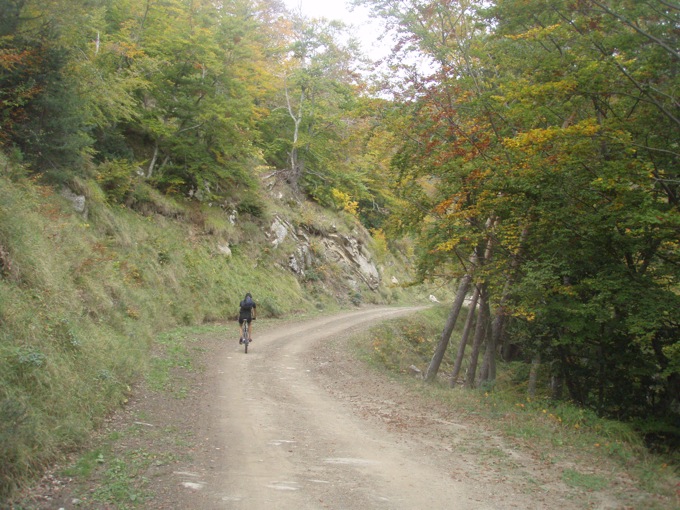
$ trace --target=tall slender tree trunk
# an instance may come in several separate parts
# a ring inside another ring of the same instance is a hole
[[[153,155],[151,161],[147,170],[146,179],[152,178],[158,155],[159,149],[159,147],[158,140],[156,140],[154,146],[154,150]]]
[[[605,358],[604,349],[602,343],[598,347],[599,376],[598,387],[598,412],[601,414],[604,408],[605,392],[606,370]],[[604,335],[604,325],[602,325],[600,329],[601,329],[601,335]]]
[[[563,387],[564,389],[563,379],[561,375],[553,375],[551,378],[551,398],[554,400],[561,400],[563,397]]]
[[[492,253],[493,243],[493,238],[489,235],[483,255],[483,260],[480,261],[481,250],[481,246],[477,248],[470,258],[471,265],[470,269],[463,278],[457,294],[450,314],[441,337],[426,373],[425,380],[429,382],[433,380],[436,376],[449,343],[450,337],[455,325],[472,280],[472,277],[478,264],[490,259]],[[487,230],[491,230],[496,222],[496,218],[491,217],[487,220],[485,226]]]
[[[461,338],[453,370],[451,374],[449,384],[451,388],[455,387],[461,368],[466,348],[476,313],[479,296],[479,287],[475,285],[475,289],[464,328]]]
[[[561,378],[567,389],[571,398],[577,403],[583,407],[585,404],[585,394],[579,380],[574,377],[570,377],[574,372],[569,370],[571,364],[568,359],[568,354],[564,346],[558,347],[558,351],[561,361]]]
[[[510,344],[505,341],[505,328],[507,321],[506,305],[516,277],[517,268],[519,267],[521,258],[529,233],[529,227],[525,226],[522,231],[517,252],[513,257],[511,264],[511,271],[506,280],[500,302],[495,314],[491,331],[493,339],[493,344],[497,348],[501,345],[502,353],[502,359],[508,361]]]
[[[442,361],[448,345],[449,341],[470,286],[472,280],[472,276],[469,272],[461,280],[456,296],[440,339],[434,354],[426,372],[425,380],[429,382],[435,378]]]
[[[481,370],[479,380],[482,382],[494,381],[496,376],[496,345],[493,334],[493,325],[491,322],[486,332],[486,346]],[[489,319],[491,317],[489,313]]]
[[[304,89],[300,94],[299,102],[297,111],[296,112],[290,98],[286,76],[285,83],[285,91],[287,110],[293,122],[294,127],[292,145],[289,154],[289,158],[290,168],[288,181],[293,188],[297,190],[298,181],[302,173],[302,165],[299,158],[298,150],[300,126],[303,118],[303,105],[305,101],[305,94]]]
[[[540,367],[541,359],[540,353],[538,353],[533,357],[530,373],[529,375],[528,392],[529,397],[534,398],[536,393],[537,382],[538,376],[538,372]]]
[[[488,324],[489,310],[487,295],[486,284],[482,284],[480,292],[480,304],[474,339],[470,356],[470,360],[466,376],[465,385],[466,388],[473,388],[475,384],[476,371],[480,350],[485,337],[486,329]]]

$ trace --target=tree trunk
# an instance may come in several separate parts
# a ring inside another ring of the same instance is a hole
[[[157,160],[159,149],[159,145],[157,140],[156,139],[154,146],[154,150],[153,155],[151,161],[147,170],[146,178],[149,179],[153,176],[154,168]]]
[[[431,382],[436,376],[447,348],[450,338],[471,283],[472,277],[470,273],[463,277],[459,286],[454,302],[435,352],[429,365],[425,377],[425,381]]]
[[[479,289],[476,285],[475,289],[464,328],[461,338],[453,370],[450,377],[450,382],[449,384],[451,388],[455,387],[460,372],[465,351],[476,312],[479,295]]]
[[[604,349],[601,342],[598,347],[599,369],[598,394],[598,413],[602,413],[604,408],[605,394],[606,369]],[[604,325],[600,327],[602,336],[604,333]]]
[[[563,380],[561,376],[557,375],[553,375],[551,378],[551,398],[554,400],[561,400],[563,397]]]
[[[525,226],[522,231],[520,238],[519,247],[511,262],[511,272],[506,280],[500,302],[493,321],[492,328],[493,343],[496,347],[501,346],[502,352],[502,360],[509,361],[510,355],[510,344],[505,339],[505,328],[507,320],[506,310],[505,306],[509,298],[510,292],[516,276],[516,272],[520,264],[520,259],[526,243],[529,233],[529,227]]]
[[[491,325],[491,335],[493,344],[497,349],[500,345],[503,349],[506,343],[504,336],[506,320],[505,306],[504,305],[506,300],[502,299],[495,314],[494,319]]]
[[[486,292],[486,284],[483,284],[480,293],[480,298],[481,300],[472,349],[470,356],[470,361],[466,375],[465,386],[467,388],[473,388],[475,384],[476,370],[481,346],[485,336],[488,319],[488,313],[489,309]]]
[[[535,397],[537,382],[538,375],[538,371],[540,367],[541,360],[540,353],[537,353],[533,359],[529,376],[528,391],[529,397],[533,398]]]
[[[493,334],[493,324],[492,324],[487,328],[486,337],[486,347],[481,371],[480,372],[480,381],[483,382],[494,381],[496,376],[496,345]],[[489,318],[491,316],[489,311]]]
[[[561,360],[561,379],[568,389],[570,398],[581,406],[585,406],[585,393],[582,389],[580,381],[570,376],[572,373],[569,369],[571,364],[568,360],[568,356],[564,347],[561,346],[557,349]]]
[[[488,236],[482,260],[480,261],[481,246],[477,247],[470,258],[471,266],[469,270],[462,280],[451,311],[440,340],[426,373],[425,380],[429,382],[433,380],[436,376],[447,348],[451,334],[454,328],[461,308],[472,280],[472,276],[478,263],[484,263],[484,261],[490,259],[492,253],[493,241],[492,236]],[[489,218],[486,223],[486,228],[491,230],[496,222],[496,218]]]
[[[305,101],[305,94],[303,89],[300,95],[299,103],[297,112],[295,111],[289,95],[287,76],[284,81],[287,108],[289,115],[293,121],[294,127],[293,137],[291,149],[289,153],[289,158],[290,168],[288,181],[295,190],[297,190],[298,181],[302,173],[302,165],[299,159],[298,148],[300,126],[303,116],[303,105]]]

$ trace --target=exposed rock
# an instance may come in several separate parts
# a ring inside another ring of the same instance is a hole
[[[238,213],[236,210],[232,210],[232,211],[229,217],[229,220],[232,225],[235,225],[237,221],[238,217]]]
[[[82,214],[87,217],[86,197],[82,195],[78,195],[74,193],[74,192],[67,188],[63,188],[61,192],[62,196],[71,202],[75,211]]]
[[[430,295],[429,298],[430,301],[434,303],[439,303],[439,301],[434,295]]]
[[[398,279],[394,276],[392,276],[391,280],[392,284],[396,284],[395,285],[399,284],[399,283]]]
[[[309,268],[313,266],[314,261],[309,244],[306,243],[298,245],[296,252],[297,257],[301,260],[304,268]]]
[[[304,270],[303,270],[294,254],[289,255],[289,266],[292,271],[296,274],[300,275],[304,275]]]
[[[289,223],[277,216],[276,216],[270,228],[271,233],[274,235],[274,239],[272,242],[273,246],[276,247],[280,245],[289,235],[294,238],[296,237],[294,231],[293,227]]]
[[[277,216],[271,225],[269,236],[274,238],[271,242],[275,248],[281,246],[286,239],[290,239],[296,246],[295,251],[289,255],[288,266],[296,275],[305,276],[305,270],[313,268],[316,262],[311,246],[314,239],[320,241],[324,248],[322,256],[328,261],[345,267],[355,278],[348,279],[350,287],[354,289],[358,288],[357,276],[372,290],[377,290],[380,283],[380,273],[371,259],[371,255],[366,246],[355,237],[334,233],[327,234],[304,227],[296,229],[287,221]]]
[[[228,243],[220,243],[222,244],[218,244],[217,248],[218,252],[228,257],[232,257],[232,252]]]
[[[355,238],[338,234],[330,234],[322,239],[322,243],[326,249],[326,257],[332,261],[355,269],[355,271],[367,285],[372,290],[377,290],[380,283],[380,276],[376,267],[370,259],[370,254],[362,244]]]

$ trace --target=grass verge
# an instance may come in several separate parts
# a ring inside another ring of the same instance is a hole
[[[355,338],[351,345],[356,355],[374,369],[384,372],[401,383],[415,389],[422,397],[455,410],[456,416],[482,421],[484,426],[512,442],[513,446],[530,452],[548,464],[562,467],[562,483],[589,493],[604,492],[617,493],[612,480],[631,480],[637,494],[624,496],[640,507],[669,510],[677,508],[680,503],[680,465],[678,457],[656,454],[647,450],[633,425],[599,417],[594,412],[580,408],[566,401],[557,401],[546,398],[532,399],[511,385],[513,365],[500,365],[498,383],[491,389],[450,389],[443,378],[431,385],[413,377],[412,366],[425,369],[439,339],[440,332],[435,325],[444,323],[446,309],[435,308],[372,328],[365,336]],[[447,357],[442,364],[440,374],[449,374],[457,347],[450,344]],[[480,451],[478,455],[489,455],[489,450]],[[453,333],[452,339],[459,337],[460,331]]]

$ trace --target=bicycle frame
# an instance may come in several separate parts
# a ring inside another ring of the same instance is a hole
[[[243,342],[245,353],[249,352],[248,351],[248,345],[250,341],[250,325],[249,323],[246,319],[243,323]]]

